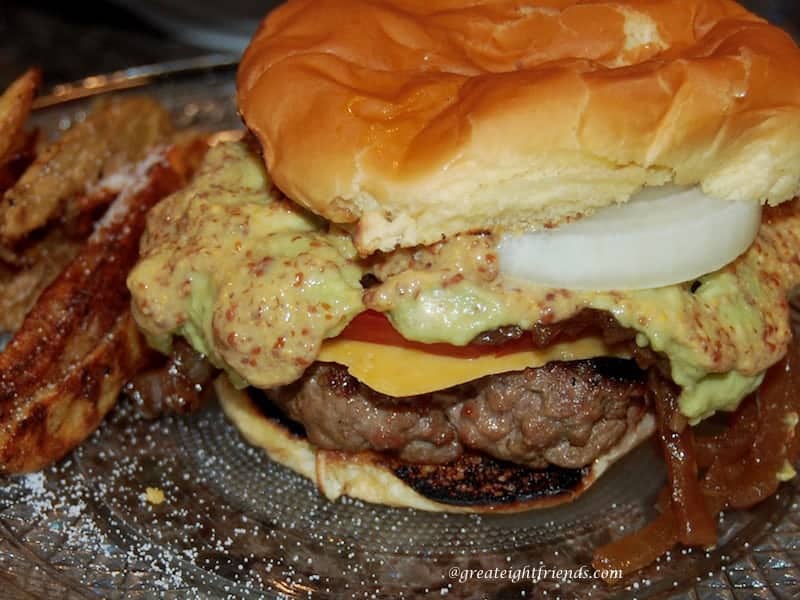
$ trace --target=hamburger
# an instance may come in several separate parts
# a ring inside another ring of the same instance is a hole
[[[434,510],[472,512],[521,510],[574,499],[617,459],[656,431],[665,451],[673,511],[683,543],[713,544],[711,515],[728,501],[711,502],[702,485],[710,444],[695,440],[695,430],[722,412],[765,427],[767,410],[753,398],[770,368],[784,360],[792,339],[787,294],[800,278],[800,131],[800,51],[788,35],[728,0],[475,2],[433,1],[290,0],[268,15],[243,56],[237,78],[238,103],[248,136],[212,147],[193,182],[151,210],[138,264],[129,277],[134,316],[151,345],[168,355],[182,338],[225,374],[215,384],[224,411],[249,441],[264,447],[273,459],[311,479],[332,500],[344,494],[372,502]],[[773,483],[792,477],[798,415],[786,401],[773,411],[782,429],[762,470]],[[739,459],[759,443],[741,433]]]

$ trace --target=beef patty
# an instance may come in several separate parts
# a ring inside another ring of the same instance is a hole
[[[610,358],[555,363],[541,367],[492,375],[442,391],[413,397],[393,398],[374,391],[348,374],[345,367],[329,363],[315,363],[298,382],[268,392],[269,397],[287,416],[303,425],[310,441],[321,448],[349,451],[375,450],[392,453],[402,460],[414,463],[439,464],[452,461],[469,449],[481,451],[497,458],[537,468],[553,465],[568,468],[581,468],[610,449],[627,431],[638,423],[647,408],[645,377],[632,361]]]

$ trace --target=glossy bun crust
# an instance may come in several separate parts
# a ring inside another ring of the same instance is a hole
[[[434,242],[459,231],[535,228],[554,224],[614,202],[622,202],[643,185],[699,183],[712,196],[778,203],[796,195],[800,186],[800,51],[787,34],[746,11],[732,0],[541,0],[537,1],[423,0],[290,0],[267,17],[243,57],[238,76],[238,99],[242,116],[262,145],[265,161],[276,184],[292,199],[330,220],[351,228],[360,253]]]

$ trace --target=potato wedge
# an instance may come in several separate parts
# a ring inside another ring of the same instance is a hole
[[[83,211],[82,199],[91,193],[100,181],[122,172],[127,166],[140,160],[155,146],[166,143],[174,131],[167,111],[153,99],[146,97],[111,98],[99,102],[85,120],[66,131],[59,139],[43,148],[30,167],[0,201],[0,241],[7,247],[12,247],[28,235],[58,218],[68,220]]]
[[[36,131],[28,132],[23,129],[18,132],[16,139],[12,140],[11,145],[7,152],[3,162],[0,162],[0,197],[17,182],[21,176],[34,160],[38,135]]]
[[[9,87],[0,98],[0,165],[3,165],[10,160],[16,145],[18,146],[23,133],[24,126],[30,113],[33,100],[41,82],[41,72],[37,69],[30,69],[15,81]]]
[[[0,472],[11,473],[34,471],[61,457],[92,433],[115,402],[123,383],[148,362],[150,354],[131,317],[125,280],[138,255],[138,244],[148,209],[184,183],[183,163],[165,154],[140,175],[140,181],[128,187],[114,202],[101,222],[75,258],[44,292],[0,357]]]
[[[61,228],[52,228],[42,237],[13,257],[13,262],[0,260],[0,331],[13,332],[17,330],[43,290],[50,284],[76,255],[84,241],[77,237],[69,235]]]

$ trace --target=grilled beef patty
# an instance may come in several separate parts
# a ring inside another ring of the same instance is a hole
[[[287,416],[303,425],[310,441],[321,448],[351,451],[373,450],[389,452],[408,462],[434,464],[452,461],[469,449],[482,451],[497,458],[537,468],[553,465],[568,468],[581,468],[612,448],[628,429],[636,425],[645,412],[645,378],[632,361],[610,358],[557,362],[540,367],[492,375],[442,391],[413,397],[394,398],[376,392],[349,375],[345,367],[329,363],[316,363],[295,383],[268,392],[269,397]]]

